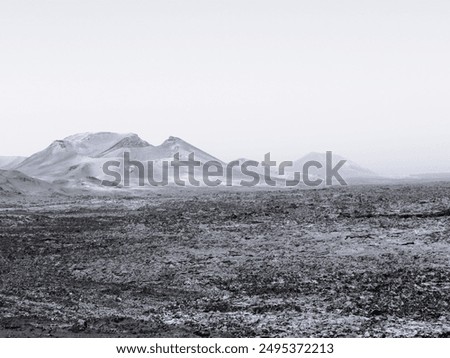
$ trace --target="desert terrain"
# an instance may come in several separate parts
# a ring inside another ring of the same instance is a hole
[[[450,182],[437,184],[360,186],[304,190],[183,189],[150,191],[144,195],[76,196],[61,195],[33,196],[0,194],[0,337],[449,337],[450,331]]]

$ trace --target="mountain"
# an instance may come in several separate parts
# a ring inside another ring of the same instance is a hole
[[[0,169],[7,170],[13,168],[17,166],[26,159],[26,157],[16,156],[0,156]]]
[[[145,178],[147,174],[147,161],[154,161],[154,177],[158,179],[162,176],[162,161],[172,161],[176,153],[180,153],[180,160],[187,160],[190,153],[194,153],[195,160],[204,163],[208,161],[215,161],[224,164],[221,160],[177,137],[170,137],[159,146],[154,146],[143,140],[137,135],[132,133],[122,134],[106,132],[99,133],[84,133],[72,135],[61,140],[56,140],[43,150],[18,163],[13,167],[29,176],[52,182],[56,181],[61,184],[79,185],[87,181],[95,181],[110,180],[114,179],[103,172],[103,165],[108,161],[115,161],[119,163],[119,167],[114,167],[115,171],[123,172],[124,153],[129,152],[130,160],[139,161],[144,164]],[[139,177],[139,170],[132,166],[131,182],[137,185]],[[187,181],[188,173],[186,168],[181,168],[180,177]],[[169,168],[169,181],[174,178],[173,168]],[[198,166],[195,170],[196,177],[202,174]]]
[[[110,171],[123,174],[124,164],[124,154],[128,152],[132,161],[140,161],[143,165],[131,163],[130,172],[130,185],[135,186],[139,184],[139,178],[144,179],[145,186],[150,184],[146,180],[149,176],[149,169],[153,170],[152,175],[157,182],[162,178],[164,161],[171,162],[176,154],[180,154],[180,160],[187,161],[189,154],[194,153],[194,159],[202,164],[209,162],[218,162],[224,168],[224,174],[220,178],[224,186],[226,182],[226,163],[178,137],[170,137],[158,146],[154,146],[133,133],[122,134],[107,132],[98,133],[80,133],[53,142],[46,148],[25,159],[20,157],[0,157],[0,167],[16,170],[15,174],[3,174],[5,188],[13,188],[16,182],[29,182],[29,178],[37,180],[36,186],[45,186],[45,182],[53,183],[54,187],[77,188],[91,188],[99,185],[106,180],[110,186],[115,176],[106,174],[103,167],[106,162],[111,161]],[[301,172],[305,163],[309,161],[319,161],[325,168],[326,154],[313,152],[295,161],[293,167],[286,167],[284,175],[280,175],[277,168],[271,168],[271,178],[277,182],[277,186],[284,186],[284,179],[293,179],[293,172]],[[339,171],[342,177],[351,184],[362,180],[366,183],[378,178],[374,173],[348,160]],[[232,170],[233,176],[233,185],[239,185],[242,179],[247,183],[254,181],[252,176],[242,173],[241,168],[234,166]],[[264,179],[265,173],[260,161],[258,167],[248,167],[252,172],[256,172],[260,185],[266,185]],[[314,180],[318,177],[325,178],[325,169],[310,168],[310,179]],[[200,165],[194,168],[194,176],[202,185],[203,169]],[[179,174],[181,179],[188,183],[189,173],[188,168],[182,167]],[[168,182],[174,184],[175,170],[169,163]],[[333,159],[335,164],[344,158],[333,154]],[[242,158],[237,161],[241,164],[247,159]],[[154,167],[146,164],[151,161]],[[13,175],[8,182],[8,175]],[[218,177],[214,177],[209,179],[213,181]]]
[[[18,171],[10,170],[0,170],[0,193],[7,194],[37,194],[52,193],[52,186],[48,183],[44,181],[34,178],[32,178]]]
[[[103,174],[102,166],[106,160],[104,157],[109,153],[117,150],[139,148],[154,148],[150,144],[143,140],[133,133],[123,134],[104,132],[99,133],[83,133],[70,136],[61,140],[56,140],[43,150],[33,155],[26,159],[14,168],[30,176],[50,181],[63,179],[76,181],[91,177],[101,177]]]
[[[189,143],[177,137],[173,137],[171,136],[160,145],[151,150],[145,158],[141,157],[142,160],[150,160],[154,162],[154,170],[156,178],[160,178],[162,171],[162,163],[165,159],[170,162],[174,159],[175,154],[179,154],[180,160],[184,161],[188,160],[190,154],[193,153],[195,161],[200,162],[200,165],[205,164],[207,162],[218,162],[224,167],[225,163],[219,159],[196,147]],[[194,177],[202,184],[203,170],[201,166],[196,166],[193,173]],[[189,170],[183,166],[180,170],[180,178],[185,181],[188,186]],[[173,167],[169,166],[169,182],[174,183],[174,171]]]
[[[342,160],[346,160],[345,164],[340,168],[338,172],[345,181],[355,181],[361,179],[365,180],[373,178],[374,179],[378,178],[379,176],[370,170],[360,166],[354,162],[347,160],[344,157],[334,154],[332,156],[332,161],[333,167],[338,164]],[[313,181],[315,177],[325,179],[326,157],[326,153],[312,152],[293,162],[293,168],[289,169],[289,171],[297,171],[301,173],[304,166],[307,162],[315,161],[321,163],[322,168],[311,167],[308,171]]]
[[[107,157],[123,157],[123,153],[126,151],[130,152],[130,157],[132,160],[151,161],[173,160],[176,153],[180,153],[180,160],[187,160],[190,153],[194,153],[195,159],[203,163],[210,161],[216,161],[223,163],[221,160],[190,144],[180,138],[171,136],[160,145],[155,147],[151,146],[146,147],[134,148],[125,150],[121,149],[108,153]]]
[[[151,146],[132,148],[121,148],[109,152],[104,156],[110,160],[116,160],[120,162],[121,168],[115,171],[120,171],[123,169],[124,153],[129,152],[130,160],[141,162],[144,166],[144,177],[147,178],[149,169],[148,162],[152,162],[152,168],[153,172],[151,175],[158,182],[162,177],[164,162],[170,162],[174,160],[174,156],[178,153],[181,161],[186,161],[192,152],[194,155],[194,160],[202,164],[213,161],[219,163],[224,166],[224,162],[178,137],[170,137],[158,146]],[[180,167],[179,177],[187,183],[189,177],[189,173],[187,167]],[[134,168],[130,176],[131,183],[138,184],[138,179],[139,169]],[[168,178],[169,183],[174,183],[175,176],[173,167],[169,163]],[[203,176],[203,172],[201,166],[194,167],[194,175],[197,180]]]
[[[73,135],[66,138],[63,141],[71,144],[77,153],[83,155],[91,157],[99,157],[103,156],[109,152],[122,148],[135,148],[152,146],[149,143],[141,139],[137,134],[131,133],[122,134],[109,132],[99,132],[97,133],[82,133]]]
[[[221,160],[207,153],[192,145],[177,137],[173,137],[171,136],[159,146],[155,148],[155,155],[157,152],[157,157],[169,158],[173,158],[174,154],[179,153],[181,159],[187,159],[190,153],[195,153],[195,160],[199,160],[200,162],[204,163],[208,161],[217,161],[223,163]]]

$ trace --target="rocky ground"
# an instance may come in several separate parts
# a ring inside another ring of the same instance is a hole
[[[257,191],[205,190],[153,193],[141,198],[48,197],[38,198],[0,197],[0,337],[80,336],[213,337],[449,337],[450,331],[450,183],[444,184],[408,186],[369,186],[307,190]]]

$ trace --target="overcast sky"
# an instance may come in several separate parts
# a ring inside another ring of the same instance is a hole
[[[302,1],[226,0],[138,1],[0,0],[0,155],[29,155],[44,148],[52,141],[78,132],[95,131],[135,132],[154,145],[159,144],[171,135],[179,137],[224,160],[246,157],[261,160],[269,150],[276,159],[295,159],[311,151],[331,150],[382,174],[397,174],[450,171],[450,0],[363,1],[319,0]]]

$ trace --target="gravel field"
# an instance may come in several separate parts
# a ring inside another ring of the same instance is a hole
[[[86,337],[449,337],[450,331],[450,183],[426,185],[366,186],[305,190],[239,191],[235,190],[155,191],[144,197],[40,197],[0,196],[0,337]]]

